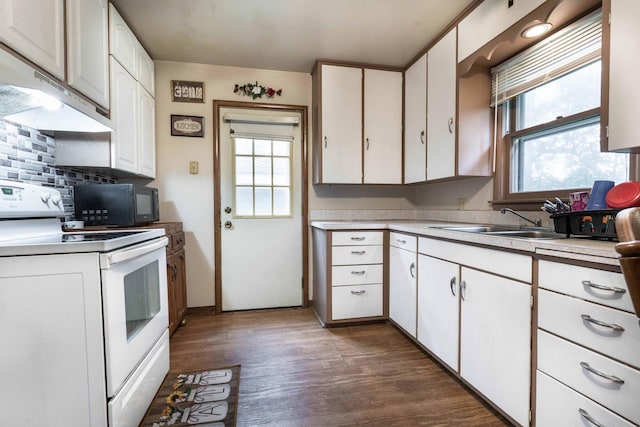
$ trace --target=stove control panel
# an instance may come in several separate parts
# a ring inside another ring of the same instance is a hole
[[[57,217],[64,216],[64,209],[60,192],[53,188],[46,187],[13,181],[0,180],[0,218],[19,218],[42,217]]]

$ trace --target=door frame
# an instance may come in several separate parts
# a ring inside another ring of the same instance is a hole
[[[231,108],[249,110],[275,111],[299,113],[301,117],[301,175],[301,201],[302,251],[302,307],[309,307],[308,244],[309,236],[308,199],[308,106],[279,104],[267,104],[233,101],[213,100],[214,155],[214,246],[214,266],[215,314],[222,314],[222,281],[221,248],[222,232],[221,208],[220,169],[220,151],[221,137],[219,124],[221,119],[220,112],[221,108]]]

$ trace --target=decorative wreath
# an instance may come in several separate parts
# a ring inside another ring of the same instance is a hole
[[[266,87],[258,84],[256,80],[255,84],[247,83],[243,85],[235,84],[234,93],[238,93],[241,95],[251,96],[252,99],[261,98],[263,95],[267,98],[272,98],[276,95],[281,96],[283,90],[281,89],[276,90],[270,87]]]

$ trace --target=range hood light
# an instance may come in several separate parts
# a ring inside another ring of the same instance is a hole
[[[11,85],[12,88],[19,91],[29,95],[36,105],[44,108],[50,111],[56,111],[60,109],[63,105],[61,101],[54,97],[48,94],[38,90],[16,86]]]

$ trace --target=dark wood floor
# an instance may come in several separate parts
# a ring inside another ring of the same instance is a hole
[[[241,369],[237,426],[343,426],[356,425],[379,426],[501,426],[509,424],[462,385],[391,325],[384,323],[324,329],[320,326],[311,309],[295,308],[227,313],[216,315],[189,315],[186,323],[171,338],[171,372],[181,372],[240,364]]]

